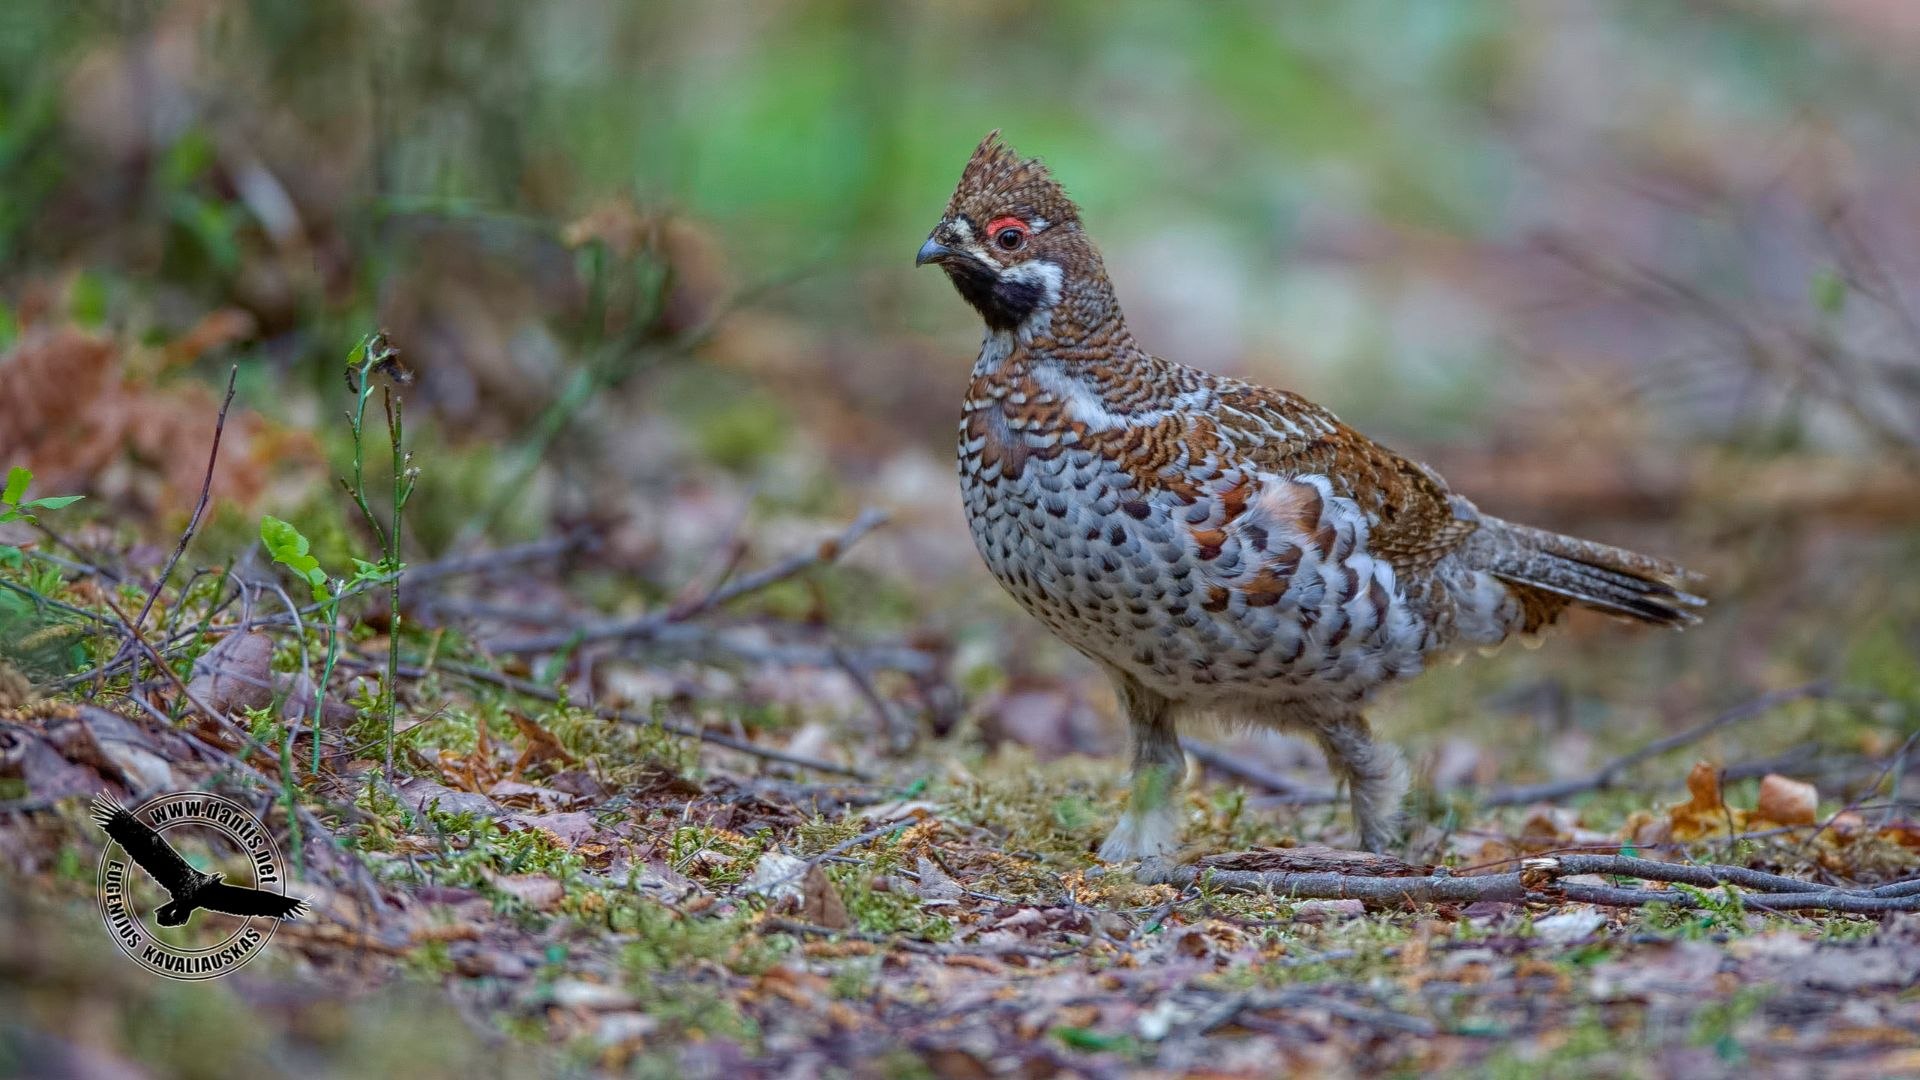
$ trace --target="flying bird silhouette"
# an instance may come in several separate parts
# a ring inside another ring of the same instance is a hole
[[[170,894],[170,901],[156,910],[156,919],[162,926],[184,925],[193,911],[200,908],[238,916],[298,917],[307,911],[306,903],[296,898],[253,888],[225,884],[221,874],[198,872],[158,834],[108,796],[99,795],[92,801],[93,818],[130,858]]]

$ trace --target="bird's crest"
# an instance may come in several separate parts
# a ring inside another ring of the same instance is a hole
[[[1040,218],[1053,225],[1078,220],[1078,209],[1039,158],[1020,158],[1002,139],[997,129],[989,133],[978,146],[966,166],[946,210],[949,218],[966,215],[980,225],[997,216],[1010,215],[1029,220]]]

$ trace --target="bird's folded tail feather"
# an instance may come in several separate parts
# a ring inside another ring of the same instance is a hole
[[[1486,517],[1472,539],[1479,566],[1510,585],[1518,586],[1555,608],[1548,597],[1556,597],[1621,618],[1681,628],[1699,621],[1697,610],[1708,602],[1687,589],[1698,585],[1700,576],[1674,563],[1611,546]]]

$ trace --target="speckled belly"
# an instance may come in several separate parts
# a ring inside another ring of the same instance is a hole
[[[1273,478],[1227,469],[1182,493],[1172,489],[1145,491],[1116,463],[1085,449],[1064,449],[1049,456],[1027,458],[1014,475],[983,476],[961,464],[962,492],[974,540],[992,573],[1021,604],[1075,649],[1131,674],[1156,690],[1189,702],[1243,697],[1357,700],[1375,685],[1420,669],[1425,627],[1397,589],[1391,566],[1365,553],[1365,522],[1350,501],[1336,498],[1319,477]]]

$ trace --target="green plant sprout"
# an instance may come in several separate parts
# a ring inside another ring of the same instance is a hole
[[[26,496],[34,475],[30,469],[17,465],[9,468],[4,487],[0,492],[0,524],[16,521],[38,523],[34,510],[58,510],[81,500],[84,496],[77,495],[44,497],[28,500]],[[18,547],[0,544],[0,564],[20,566],[24,553]]]
[[[349,578],[331,578],[311,553],[311,541],[292,524],[271,516],[262,517],[261,539],[271,557],[306,583],[325,620],[327,648],[315,701],[316,733],[324,705],[325,689],[337,664],[339,649],[338,615],[342,601],[384,584],[388,589],[389,625],[387,666],[381,701],[385,715],[384,756],[385,777],[391,781],[397,720],[397,694],[401,579],[406,566],[399,557],[405,507],[415,488],[419,472],[404,445],[402,402],[393,392],[393,386],[410,380],[383,334],[373,334],[356,346],[347,360],[348,383],[356,397],[347,417],[353,442],[352,475],[340,481],[365,520],[383,554],[376,563],[354,557],[355,573]],[[365,483],[365,410],[378,374],[386,376],[382,389],[392,467],[390,524],[383,524],[373,510]],[[320,744],[315,734],[311,770],[317,774],[320,768]]]

